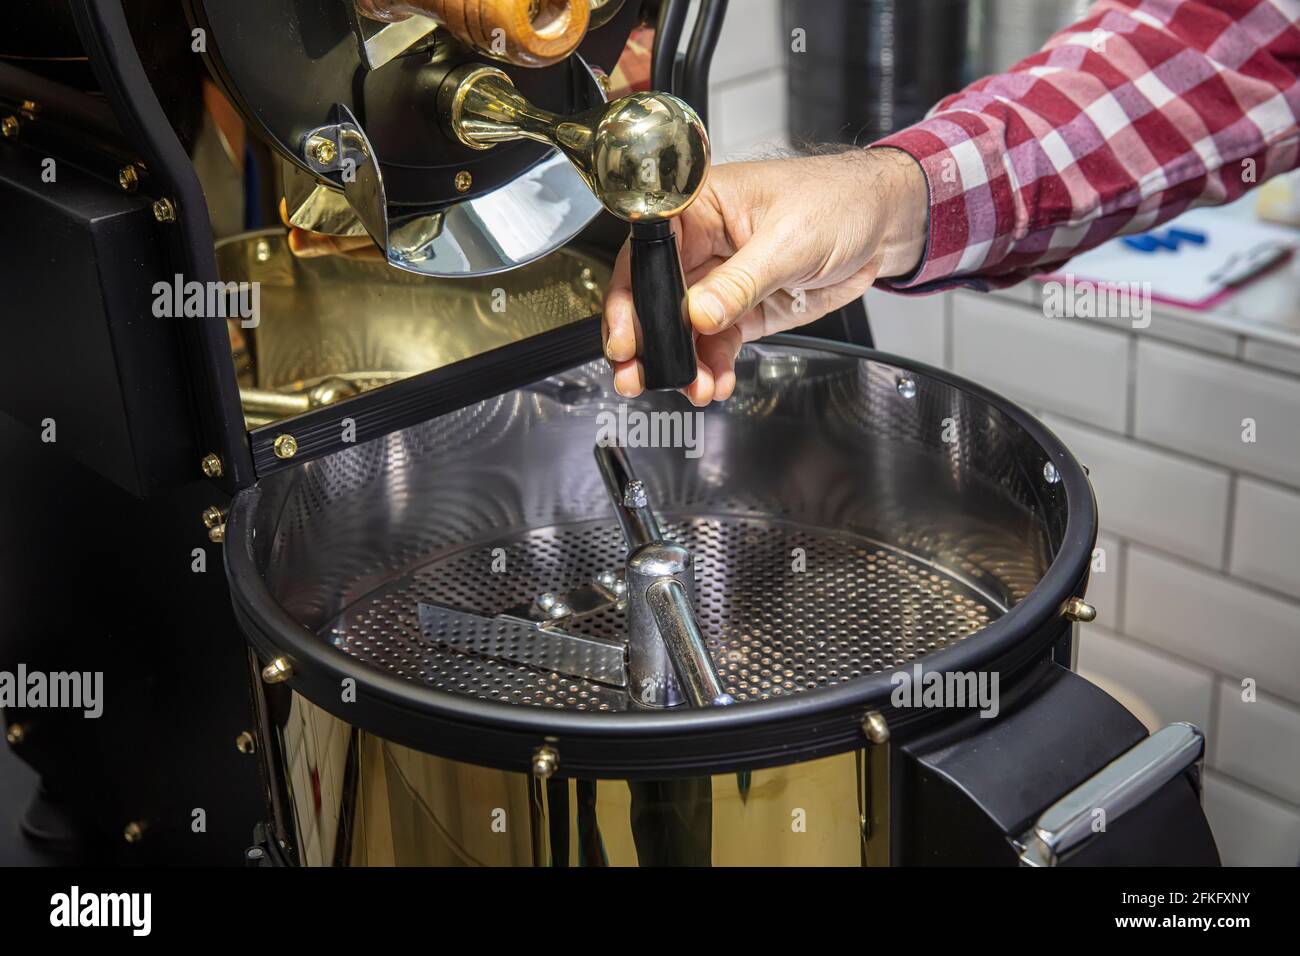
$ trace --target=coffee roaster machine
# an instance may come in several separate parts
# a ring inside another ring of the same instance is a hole
[[[1085,471],[1046,428],[1002,398],[940,370],[864,348],[865,317],[836,314],[803,337],[775,337],[742,352],[733,399],[697,414],[673,389],[688,383],[694,361],[672,224],[708,176],[707,71],[727,4],[702,0],[693,21],[681,0],[426,0],[187,0],[183,19],[134,20],[118,0],[68,0],[69,49],[0,59],[0,260],[6,291],[3,406],[6,621],[0,667],[104,672],[104,715],[9,708],[7,742],[43,779],[24,824],[29,835],[100,860],[282,864],[986,864],[1217,863],[1199,802],[1200,730],[1180,723],[1154,733],[1071,669],[1075,623],[1093,616],[1085,599],[1097,517]],[[286,217],[303,230],[359,241],[366,255],[294,256],[281,227],[214,242],[202,186],[168,107],[168,74],[150,66],[164,43],[190,49],[257,139],[277,156]],[[615,252],[628,236],[648,393],[629,403],[615,394],[600,354],[599,311]],[[216,314],[158,316],[159,284],[257,283],[256,324]],[[648,89],[619,88],[620,61],[652,33]],[[632,442],[613,424],[634,419],[681,428],[677,442]],[[38,56],[86,67],[90,90],[41,66]]]

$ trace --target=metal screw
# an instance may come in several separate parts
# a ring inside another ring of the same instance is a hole
[[[865,717],[863,723],[863,731],[868,740],[874,744],[882,744],[890,740],[890,733],[886,722],[882,714],[877,711],[871,711]]]
[[[538,597],[537,602],[538,606],[542,609],[548,611],[555,606],[558,600],[554,594],[548,592],[543,594]]]
[[[915,380],[908,376],[900,376],[897,380],[896,387],[899,394],[905,399],[909,400],[914,398],[917,393],[917,385]]]
[[[24,100],[19,109],[20,114],[25,118],[29,120],[35,120],[40,107],[35,101],[29,100]]]
[[[201,470],[205,477],[212,478],[218,478],[222,476],[224,471],[221,458],[216,453],[210,453],[205,455],[201,462]]]
[[[176,221],[176,209],[174,203],[168,198],[164,197],[155,201],[152,206],[153,213],[157,221],[163,223],[170,223]]]
[[[124,829],[123,834],[125,841],[130,844],[138,843],[143,837],[145,828],[143,824],[136,821],[132,821],[127,824]]]
[[[285,657],[278,657],[262,668],[261,675],[263,681],[269,684],[277,684],[287,681],[294,673],[291,665]]]
[[[10,115],[3,118],[0,122],[0,134],[5,138],[14,138],[18,136],[20,127],[17,117]]]
[[[628,508],[643,508],[648,506],[648,494],[644,483],[639,479],[634,479],[626,485],[623,500],[623,505]]]
[[[322,166],[331,166],[337,157],[337,147],[333,141],[324,137],[316,136],[309,141],[308,148],[309,153],[314,160]]]
[[[255,257],[258,262],[267,262],[271,257],[271,245],[264,239],[256,241],[255,248]]]
[[[26,730],[23,724],[17,723],[13,723],[7,728],[6,737],[7,743],[12,746],[18,746],[24,742],[26,735]]]
[[[246,852],[246,859],[254,862],[262,860],[266,854],[262,847],[251,847]]]
[[[473,184],[473,178],[471,173],[465,169],[455,173],[454,182],[455,189],[460,193],[464,193],[470,190]]]
[[[1095,607],[1085,602],[1082,598],[1073,597],[1065,602],[1062,612],[1065,617],[1071,620],[1086,623],[1094,621],[1097,615]]]
[[[138,172],[133,165],[129,165],[122,168],[119,172],[119,185],[125,191],[130,192],[134,192],[137,188],[139,184],[139,177]]]
[[[599,585],[604,588],[612,591],[617,579],[614,573],[610,571],[603,571],[598,576],[596,580]]]
[[[1050,484],[1057,484],[1060,480],[1060,475],[1055,465],[1050,460],[1044,464],[1042,471],[1043,478]]]
[[[531,767],[534,776],[543,780],[551,778],[559,767],[559,754],[551,745],[544,745],[536,750],[533,755]]]
[[[208,536],[211,542],[219,544],[224,542],[225,524],[209,529]]]
[[[238,751],[242,754],[248,755],[254,753],[256,749],[255,739],[252,733],[248,731],[243,731],[236,737],[235,744]]]
[[[285,433],[276,437],[273,443],[273,449],[276,456],[281,459],[289,459],[295,456],[298,449],[298,445],[296,440],[291,434]]]
[[[225,523],[225,514],[218,506],[208,506],[202,513],[202,519],[205,527],[211,529]]]
[[[571,608],[566,604],[561,601],[556,601],[548,610],[549,617],[553,619],[558,619],[567,616],[571,613]]]

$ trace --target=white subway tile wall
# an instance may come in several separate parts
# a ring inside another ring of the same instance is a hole
[[[953,300],[952,334],[954,371],[989,386],[1016,401],[1110,429],[1123,430],[1128,411],[1129,341],[1125,333],[1079,322],[1043,317],[1041,312],[1013,302],[972,293],[957,293]]]
[[[874,290],[866,297],[878,348],[961,373],[1037,411],[1090,468],[1100,506],[1106,571],[1094,573],[1088,596],[1099,609],[1098,623],[1081,628],[1079,667],[1144,719],[1156,723],[1187,719],[1205,729],[1211,745],[1204,800],[1225,863],[1295,866],[1300,860],[1300,477],[1300,350],[1190,323],[1186,317],[1157,311],[1145,331],[1120,323],[1043,317],[1041,285],[1029,281],[991,297],[967,292],[903,298]],[[711,133],[718,160],[758,156],[787,145],[785,47],[779,0],[748,0],[731,8],[711,73]],[[1258,680],[1258,702],[1241,702],[1241,679]],[[1246,417],[1255,420],[1254,442],[1242,441]]]
[[[1087,594],[1098,609],[1098,622],[1081,627],[1077,667],[1153,727],[1182,719],[1204,728],[1210,745],[1204,802],[1225,864],[1296,866],[1300,861],[1300,363],[1291,361],[1300,352],[1219,330],[1185,329],[1187,317],[1157,313],[1144,331],[1096,320],[1044,318],[1037,282],[990,295],[956,292],[919,299],[872,290],[866,301],[879,348],[953,370],[1019,402],[1042,418],[1089,469],[1100,509],[1105,572],[1094,571]],[[1244,679],[1253,679],[1256,700],[1242,701]]]
[[[1300,493],[1244,477],[1238,480],[1236,491],[1236,520],[1232,539],[1230,565],[1233,575],[1300,598]]]
[[[788,41],[782,28],[781,0],[746,0],[730,7],[714,56],[710,77],[710,136],[715,162],[735,161],[765,156],[788,146],[786,52]],[[693,6],[687,17],[687,27],[695,21]]]
[[[1136,436],[1153,443],[1233,466],[1241,471],[1300,486],[1300,384],[1294,376],[1252,368],[1239,362],[1204,355],[1191,350],[1142,340],[1139,344],[1136,399]]]

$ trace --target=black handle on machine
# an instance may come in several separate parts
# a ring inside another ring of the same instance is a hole
[[[655,390],[685,389],[696,377],[697,363],[693,332],[687,312],[686,285],[675,234],[669,221],[633,224],[631,234],[631,276],[633,300],[641,328],[640,356],[643,368],[645,388]]]

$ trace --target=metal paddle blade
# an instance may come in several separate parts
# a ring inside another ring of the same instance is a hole
[[[421,630],[427,638],[440,646],[462,653],[515,663],[532,669],[581,678],[618,688],[626,687],[626,646],[622,643],[579,636],[506,616],[486,617],[445,607],[420,603],[418,607]]]

